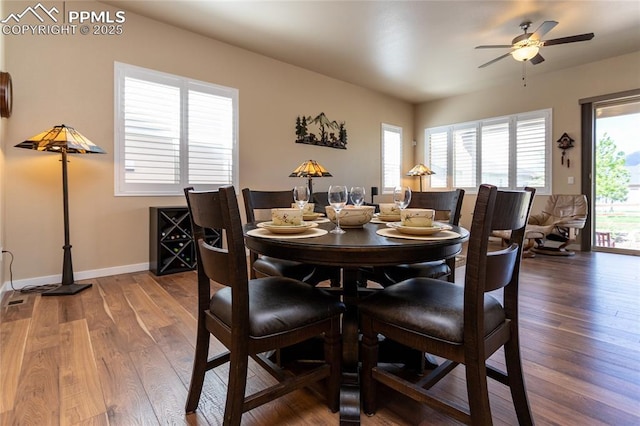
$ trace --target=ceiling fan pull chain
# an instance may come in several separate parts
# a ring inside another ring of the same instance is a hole
[[[523,87],[525,87],[527,86],[526,81],[526,61],[523,61],[522,64],[522,73]]]

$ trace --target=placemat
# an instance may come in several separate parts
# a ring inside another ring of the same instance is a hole
[[[382,236],[389,237],[406,239],[423,240],[430,240],[432,241],[448,239],[459,238],[461,234],[451,231],[442,231],[434,235],[414,235],[404,234],[394,229],[390,228],[381,228],[376,231],[377,234]]]
[[[327,218],[318,218],[314,220],[311,222],[319,223],[317,224],[323,223],[327,223],[331,221]]]
[[[261,228],[258,228],[247,231],[247,235],[264,238],[287,239],[294,239],[309,238],[316,237],[324,235],[328,233],[325,229],[313,228],[309,229],[304,232],[297,234],[275,234],[270,232],[266,229]]]

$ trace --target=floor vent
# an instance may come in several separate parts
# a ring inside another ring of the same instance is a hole
[[[16,293],[8,298],[6,304],[7,307],[16,306],[20,305],[25,303],[27,299],[26,295],[20,293]]]

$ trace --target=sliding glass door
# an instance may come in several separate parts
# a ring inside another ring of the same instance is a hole
[[[640,96],[621,99],[612,99],[600,102],[594,102],[593,107],[594,132],[593,137],[593,187],[591,191],[592,199],[592,249],[600,251],[625,252],[631,254],[640,254]]]

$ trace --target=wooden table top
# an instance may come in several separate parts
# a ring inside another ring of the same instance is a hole
[[[462,244],[469,238],[469,232],[461,227],[453,226],[451,230],[459,234],[458,238],[431,240],[393,238],[379,235],[375,232],[386,224],[367,223],[361,228],[345,228],[346,233],[337,235],[329,233],[318,237],[294,239],[281,238],[264,238],[245,234],[250,230],[256,228],[256,224],[251,223],[244,226],[246,246],[251,250],[263,255],[302,262],[343,267],[380,266],[413,263],[450,258],[461,252]],[[318,225],[322,229],[331,230],[336,226],[332,223],[323,223]]]

